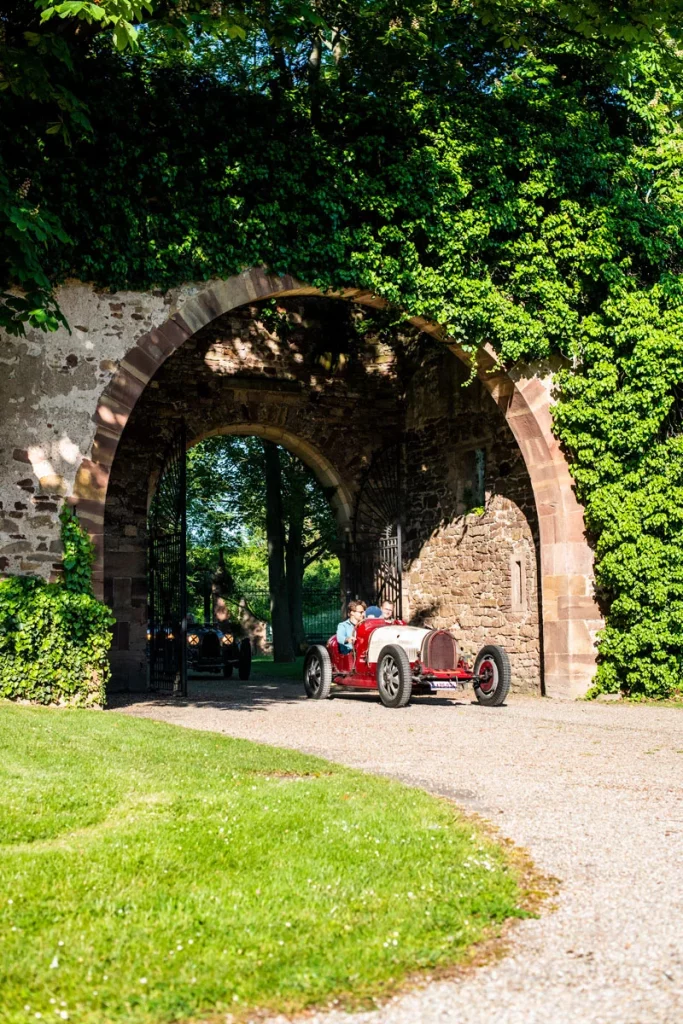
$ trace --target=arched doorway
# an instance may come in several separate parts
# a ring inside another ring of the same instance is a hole
[[[550,376],[496,373],[492,356],[483,351],[476,366],[481,389],[492,398],[517,445],[531,487],[538,534],[539,584],[544,647],[543,658],[546,691],[554,696],[574,696],[586,691],[594,666],[593,634],[600,621],[592,596],[592,555],[584,535],[582,510],[575,500],[567,465],[551,430]],[[110,475],[122,434],[146,387],[172,354],[180,351],[211,323],[244,305],[272,298],[316,296],[320,293],[291,278],[273,278],[256,269],[229,280],[208,287],[191,298],[167,322],[144,335],[128,353],[101,398],[97,413],[98,426],[90,459],[82,464],[78,474],[74,498],[99,547],[95,583],[103,594],[105,581],[104,546],[104,507],[116,497],[109,494]],[[382,306],[381,302],[369,294],[352,289],[340,297],[365,306]],[[242,410],[239,419],[253,421],[252,409],[264,403],[243,392]],[[280,413],[265,424],[274,430],[282,426],[288,399],[277,400]],[[439,340],[439,327],[417,320],[415,326]],[[278,370],[274,364],[262,379],[278,380]],[[390,438],[396,427],[388,414],[386,433]],[[457,358],[467,362],[465,354],[454,348]],[[240,366],[249,371],[249,360],[245,357]],[[288,391],[278,384],[279,397]],[[240,359],[237,348],[231,356]]]

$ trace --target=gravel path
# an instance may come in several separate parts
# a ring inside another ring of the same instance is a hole
[[[196,692],[183,704],[144,700],[120,708],[126,712],[302,750],[373,772],[382,773],[450,797],[494,822],[504,834],[529,850],[538,868],[562,880],[557,911],[515,926],[510,956],[459,981],[435,982],[369,1013],[320,1013],[308,1024],[584,1024],[683,1024],[683,709],[559,702],[515,697],[505,709],[489,709],[444,698],[421,698],[402,711],[386,710],[373,697],[345,695],[326,702],[305,701],[298,685],[264,679],[251,684],[229,683]]]

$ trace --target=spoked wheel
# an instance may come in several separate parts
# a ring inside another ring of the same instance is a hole
[[[243,639],[240,644],[239,648],[238,663],[238,673],[239,679],[245,681],[250,678],[252,658],[252,653],[249,639]]]
[[[332,681],[332,668],[330,656],[326,648],[320,645],[315,645],[309,649],[304,662],[304,686],[307,697],[311,699],[326,699],[330,697]]]
[[[499,706],[503,704],[509,692],[511,680],[511,672],[509,660],[506,652],[502,647],[495,645],[487,645],[482,648],[477,656],[474,667],[474,687],[477,700],[480,704],[487,706]]]
[[[389,645],[382,649],[377,665],[377,682],[380,698],[385,706],[391,708],[398,708],[406,706],[410,701],[412,690],[412,674],[409,660],[405,651],[397,645]]]

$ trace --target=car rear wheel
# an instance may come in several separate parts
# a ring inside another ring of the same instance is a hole
[[[382,703],[388,708],[400,708],[406,706],[410,701],[412,690],[412,674],[409,660],[403,648],[397,645],[389,645],[382,649],[377,665],[377,685]]]
[[[239,648],[238,667],[238,671],[239,679],[245,681],[250,678],[252,659],[252,653],[250,643],[248,639],[243,639],[240,644]]]
[[[506,652],[502,647],[495,645],[486,645],[479,652],[475,661],[474,670],[474,687],[477,701],[484,706],[499,706],[503,704],[509,692],[511,681],[511,671],[509,659]]]
[[[332,666],[330,657],[326,648],[320,645],[310,647],[304,661],[304,686],[307,697],[311,699],[326,699],[330,696],[332,681]]]

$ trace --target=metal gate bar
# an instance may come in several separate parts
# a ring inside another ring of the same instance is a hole
[[[400,444],[395,444],[376,453],[362,481],[356,505],[353,537],[347,555],[347,597],[360,597],[378,605],[385,600],[392,601],[397,616],[402,618],[402,507],[402,449]]]

